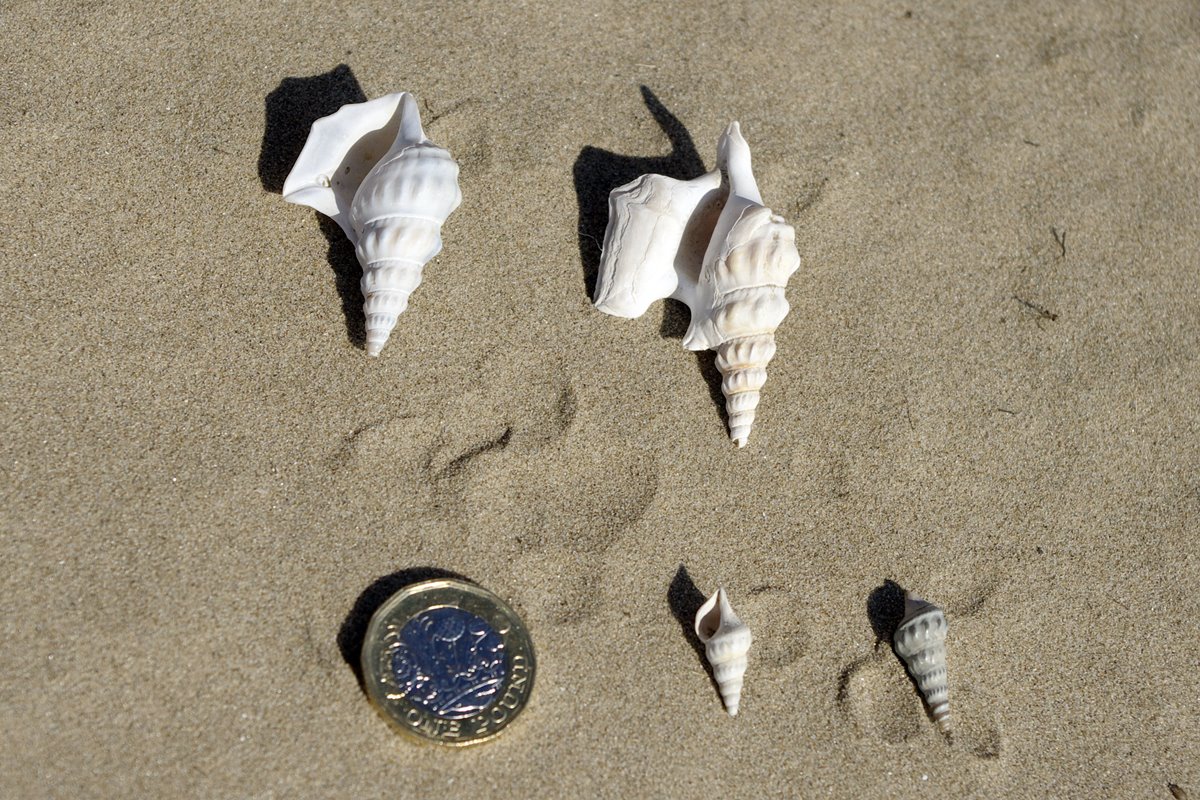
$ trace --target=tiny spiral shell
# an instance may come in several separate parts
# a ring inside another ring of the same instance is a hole
[[[695,632],[701,643],[705,645],[706,657],[710,664],[725,707],[730,716],[736,716],[740,707],[741,692],[748,663],[747,655],[752,642],[752,636],[749,629],[734,612],[723,588],[719,588],[698,610],[695,619]]]
[[[911,593],[906,594],[905,613],[894,635],[894,643],[897,654],[902,658],[922,694],[931,717],[945,735],[950,733],[950,715],[945,642],[948,626],[943,610]]]

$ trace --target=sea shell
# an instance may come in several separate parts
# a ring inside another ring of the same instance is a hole
[[[747,666],[747,654],[752,642],[752,636],[749,629],[734,612],[723,588],[719,588],[698,610],[695,619],[695,632],[701,643],[705,645],[706,656],[712,668],[724,705],[731,716],[737,716],[744,676]]]
[[[930,715],[943,733],[950,734],[950,723],[945,640],[947,632],[947,622],[943,610],[909,592],[905,600],[905,611],[894,636],[894,643],[897,654],[902,658],[923,696]]]
[[[421,283],[423,267],[442,249],[441,225],[462,200],[457,181],[459,167],[447,151],[429,141],[423,130],[415,97],[404,91],[363,103],[346,105],[334,114],[315,121],[303,149],[282,189],[286,201],[311,207],[335,220],[353,244],[363,271],[361,282],[366,320],[366,349],[369,356],[378,356],[415,288]]]
[[[682,345],[690,350],[716,349],[731,438],[741,448],[747,443],[766,376],[766,366],[775,353],[774,332],[790,309],[783,293],[788,279],[800,265],[793,228],[763,204],[751,167],[750,151],[737,122],[731,122],[718,143],[718,169],[688,182],[659,175],[645,175],[610,192],[610,211],[597,282],[595,304],[600,311],[622,317],[638,317],[656,300],[670,297],[688,304],[692,319]]]

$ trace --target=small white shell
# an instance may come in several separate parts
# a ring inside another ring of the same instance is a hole
[[[718,169],[689,182],[648,174],[610,193],[610,217],[602,252],[595,302],[597,309],[623,318],[640,316],[654,300],[670,297],[688,304],[692,321],[682,344],[689,350],[716,349],[732,440],[741,448],[746,445],[766,375],[766,365],[775,354],[774,332],[789,310],[783,288],[800,263],[792,228],[763,204],[751,169],[750,150],[734,121],[718,142]]]
[[[946,734],[950,733],[950,711],[949,706],[945,640],[948,626],[943,610],[910,592],[906,594],[904,615],[894,635],[894,643],[897,654],[904,660],[910,673],[920,689],[931,716],[942,732]]]
[[[423,266],[441,250],[440,226],[462,200],[457,181],[458,166],[447,151],[434,145],[425,137],[414,95],[403,91],[364,103],[346,105],[333,115],[317,120],[283,188],[283,199],[311,207],[337,221],[355,247],[363,272],[361,283],[366,319],[366,348],[369,356],[378,356],[399,316],[406,308],[409,296],[421,282]]]
[[[736,716],[739,710],[741,691],[748,660],[747,655],[752,642],[752,636],[749,629],[734,612],[723,588],[719,588],[698,610],[695,619],[695,633],[706,649],[706,656],[712,668],[724,704],[730,716]]]

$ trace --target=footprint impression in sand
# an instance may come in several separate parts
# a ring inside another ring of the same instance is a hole
[[[492,364],[479,365],[477,384],[432,413],[416,418],[397,417],[368,426],[346,441],[331,461],[331,467],[373,484],[398,483],[410,515],[435,519],[458,530],[454,547],[509,562],[511,570],[535,569],[558,577],[529,599],[527,607],[534,613],[540,604],[548,621],[569,624],[586,619],[603,599],[603,560],[640,520],[658,490],[654,456],[624,442],[613,442],[619,460],[597,457],[587,442],[571,435],[580,415],[576,392],[561,365]],[[519,382],[509,373],[520,370]]]

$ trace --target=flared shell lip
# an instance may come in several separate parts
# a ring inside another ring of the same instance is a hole
[[[741,132],[740,125],[737,121],[731,121],[718,141],[718,167],[726,179],[731,196],[739,196],[762,206],[762,199],[753,173],[751,152],[748,144]]]
[[[338,178],[346,170],[345,163],[356,146],[369,136],[386,130],[392,140],[401,137],[413,144],[426,143],[415,98],[410,92],[397,92],[362,103],[347,104],[334,113],[315,121],[303,148],[284,183],[282,194],[285,201],[310,207],[335,220],[351,240],[355,238],[347,215],[359,183],[344,185]],[[357,177],[360,181],[366,174],[367,170]],[[386,149],[377,155],[384,156]]]
[[[307,190],[330,189],[328,180],[352,148],[363,136],[386,127],[396,116],[396,112],[409,92],[398,92],[361,103],[346,104],[333,114],[317,119],[312,125],[309,136],[283,186],[282,197],[289,202],[308,204],[294,197]],[[400,123],[397,119],[396,126],[398,132]]]
[[[646,174],[613,190],[609,196],[609,222],[601,250],[600,266],[593,303],[599,311],[622,318],[636,318],[645,313],[651,304],[663,298],[678,296],[682,280],[677,265],[682,237],[700,209],[721,191],[720,171],[714,170],[687,181],[658,174]],[[615,238],[629,233],[626,227],[635,224],[647,225],[653,220],[655,236],[665,236],[664,219],[672,220],[674,247],[669,259],[640,263],[636,274],[629,280],[617,281],[617,271],[610,259],[617,245]],[[669,194],[670,203],[656,212],[638,212],[649,194],[657,191]],[[648,271],[667,279],[660,281],[663,288],[670,288],[670,293],[644,293],[638,289],[644,283],[643,274]],[[613,223],[621,220],[620,228]]]
[[[736,626],[745,626],[734,610],[723,587],[719,587],[717,591],[713,593],[697,611],[694,620],[694,632],[702,644],[706,644],[718,634],[721,630]],[[702,622],[715,611],[717,615],[717,624],[707,633],[707,626],[702,629]]]

